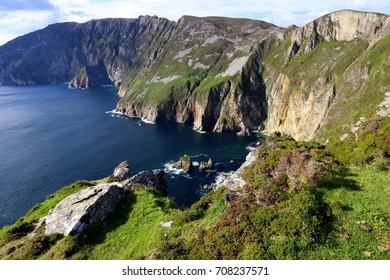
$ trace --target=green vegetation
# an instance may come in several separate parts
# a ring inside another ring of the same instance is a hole
[[[27,259],[33,259],[39,257],[39,255],[48,250],[59,237],[58,235],[46,236],[43,233],[44,231],[42,227],[36,229],[36,227],[38,220],[48,214],[49,210],[53,208],[62,200],[68,196],[95,184],[93,182],[85,181],[79,181],[71,185],[65,187],[53,194],[47,197],[44,202],[33,207],[25,216],[21,218],[13,225],[3,228],[0,232],[0,258]],[[34,229],[36,232],[35,236],[31,239],[27,237]]]
[[[245,169],[243,177],[248,184],[240,191],[232,191],[222,187],[206,195],[186,210],[177,208],[169,198],[162,197],[143,186],[134,186],[119,205],[103,222],[88,229],[85,235],[79,238],[66,237],[56,234],[48,236],[43,235],[43,226],[36,228],[36,220],[43,216],[63,198],[91,184],[90,182],[80,182],[64,188],[33,209],[13,226],[3,229],[0,234],[0,256],[4,259],[390,259],[390,212],[389,193],[390,179],[384,167],[388,167],[389,151],[389,118],[367,120],[356,140],[340,141],[326,146],[313,142],[298,142],[287,136],[270,136],[265,144],[259,148],[257,161]],[[164,227],[161,223],[172,221],[171,227]],[[34,229],[35,235],[29,235]]]
[[[378,117],[362,123],[360,126],[358,133],[358,140],[356,140],[354,134],[343,141],[339,140],[333,142],[327,149],[336,156],[338,160],[345,164],[353,164],[360,165],[371,164],[380,170],[388,170],[390,165],[390,117],[380,118]]]

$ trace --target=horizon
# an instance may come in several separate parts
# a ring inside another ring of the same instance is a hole
[[[137,18],[142,15],[155,16],[177,22],[182,16],[187,15],[198,17],[215,17],[242,18],[265,21],[281,27],[286,27],[293,24],[298,26],[302,26],[326,14],[342,10],[352,10],[362,12],[375,12],[390,15],[390,2],[382,0],[369,1],[361,0],[351,0],[344,3],[334,0],[324,2],[320,1],[274,0],[271,6],[266,0],[250,0],[244,5],[238,1],[228,0],[223,1],[219,0],[211,2],[206,0],[200,0],[195,3],[189,0],[177,1],[146,0],[142,1],[138,0],[127,1],[121,0],[70,0],[66,1],[58,0],[17,0],[4,0],[0,5],[0,46],[14,39],[56,23],[71,22],[83,23],[93,20],[112,18]]]

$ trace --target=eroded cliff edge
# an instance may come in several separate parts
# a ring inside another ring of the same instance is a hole
[[[56,24],[13,40],[0,48],[0,81],[5,84],[25,84],[56,83],[70,80],[75,77],[71,84],[75,87],[95,86],[100,83],[89,84],[89,77],[83,69],[101,69],[92,76],[105,77],[119,88],[120,101],[115,109],[129,116],[137,116],[152,121],[171,121],[193,125],[196,130],[221,132],[234,131],[241,135],[260,130],[266,133],[281,132],[302,140],[332,138],[331,130],[346,131],[361,117],[374,114],[376,108],[384,99],[385,93],[389,91],[390,19],[389,15],[343,10],[326,15],[300,28],[293,26],[284,29],[262,21],[213,17],[203,18],[184,16],[176,23],[162,18],[143,16],[136,19],[106,19],[93,21],[82,24],[70,23]]]

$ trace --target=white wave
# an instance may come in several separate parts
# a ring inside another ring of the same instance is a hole
[[[198,167],[199,166],[199,162],[195,161],[193,161],[192,164],[194,167]]]
[[[179,175],[186,174],[186,172],[185,171],[181,169],[177,169],[173,167],[173,164],[175,163],[167,163],[165,164],[164,165],[164,172],[174,175]]]
[[[141,117],[141,119],[140,117],[141,121],[147,124],[155,124],[155,122],[147,120],[147,119]]]
[[[191,158],[194,158],[203,157],[201,156],[205,157],[209,157],[209,155],[205,154],[197,154],[199,155],[191,156]]]
[[[246,146],[246,149],[250,151],[252,151],[256,149],[257,148],[252,146],[248,145],[250,146]]]
[[[115,110],[107,111],[106,112],[107,114],[111,114],[113,117],[114,115],[116,116],[129,118],[140,119],[141,122],[148,124],[155,124],[155,122],[147,120],[147,119],[141,117],[135,116],[127,116],[126,114],[119,111],[117,111],[114,109]]]
[[[218,173],[215,178],[215,184],[218,185],[222,183],[225,179],[226,178],[234,173],[233,171],[229,172],[218,172]]]
[[[125,114],[119,111],[117,111],[114,109],[110,111],[106,111],[105,113],[107,114],[116,115],[123,116],[127,116]]]
[[[193,131],[198,132],[196,133],[204,134],[208,132],[204,131],[198,130],[194,127],[193,126]]]

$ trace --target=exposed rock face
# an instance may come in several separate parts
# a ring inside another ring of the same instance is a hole
[[[120,181],[122,181],[129,178],[130,176],[130,166],[127,161],[125,161],[121,163],[114,169],[113,176],[113,177],[119,180]]]
[[[74,23],[62,23],[50,25],[44,29],[17,38],[0,47],[0,79],[5,84],[23,85],[34,84],[49,84],[60,83],[71,80],[82,67],[103,65],[110,81],[119,86],[123,78],[129,70],[138,68],[141,63],[152,59],[161,50],[161,45],[168,39],[176,24],[163,18],[142,16],[136,19],[109,19],[93,20],[82,24]]]
[[[264,105],[265,88],[261,77],[258,63],[252,59],[251,55],[255,52],[258,42],[264,39],[272,33],[283,34],[282,29],[265,22],[245,19],[231,19],[215,17],[200,18],[185,16],[179,20],[177,28],[170,39],[150,67],[143,69],[132,78],[135,82],[143,79],[144,83],[121,83],[120,94],[125,97],[117,104],[117,110],[130,116],[138,116],[153,121],[171,121],[192,124],[197,131],[234,131],[242,135],[248,134],[250,130],[257,128],[257,120],[266,116]],[[161,100],[160,96],[165,96],[165,100]]]
[[[390,117],[390,92],[387,92],[385,95],[385,100],[381,103],[379,105],[379,111],[378,109],[377,115],[381,116],[382,117]]]
[[[388,42],[390,17],[388,15],[350,11],[340,11],[322,17],[301,28],[297,28],[286,34],[286,38],[278,43],[280,49],[272,49],[260,59],[263,63],[264,69],[263,75],[266,89],[267,118],[264,124],[264,132],[270,134],[277,131],[290,135],[298,140],[310,140],[328,131],[337,130],[339,135],[350,132],[343,128],[343,124],[348,124],[356,122],[360,116],[355,115],[357,110],[368,111],[378,105],[377,101],[385,92],[389,91],[388,76],[390,57]],[[362,105],[367,98],[373,101],[373,104]],[[382,53],[382,59],[373,59],[378,53]]]
[[[350,41],[356,39],[365,39],[373,42],[390,34],[390,23],[389,18],[387,15],[375,13],[365,13],[348,10],[342,10],[324,16],[306,25],[302,28],[298,28],[291,36],[291,41],[290,54],[294,55],[305,41],[309,39],[309,41],[304,50],[305,53],[309,52],[315,48],[320,42],[320,36],[327,41],[337,40],[338,41]]]
[[[301,81],[293,80],[283,74],[275,74],[277,77],[274,83],[270,86],[267,98],[269,111],[266,123],[267,124],[265,132],[271,134],[277,131],[290,135],[299,140],[308,139],[312,139],[326,115],[331,104],[336,94],[335,87],[331,84],[327,84],[326,79],[321,77],[316,81],[312,87],[303,80]],[[300,90],[296,90],[297,86]]]
[[[89,226],[102,221],[108,214],[114,210],[117,205],[125,196],[125,189],[115,183],[110,184],[102,184],[90,187],[68,197],[63,200],[42,219],[46,226],[45,234],[59,233],[68,236],[78,236]]]
[[[245,168],[251,164],[256,161],[258,154],[258,150],[256,149],[252,151],[246,156],[246,161],[232,174],[225,178],[223,182],[216,187],[217,188],[224,186],[227,188],[231,191],[235,191],[239,189],[245,185],[247,183],[243,180],[242,175],[243,173]]]
[[[122,185],[126,188],[131,188],[136,184],[144,185],[154,190],[162,195],[168,195],[168,186],[164,178],[165,172],[162,170],[155,170],[151,171],[141,171],[141,172],[122,182]]]
[[[344,109],[353,107],[355,111],[378,106],[378,96],[390,91],[388,83],[390,69],[389,52],[390,16],[381,14],[345,10],[326,15],[300,28],[293,26],[284,29],[262,21],[213,17],[204,18],[185,16],[176,22],[154,17],[140,17],[136,19],[108,19],[91,21],[84,24],[68,23],[51,25],[44,29],[18,38],[0,47],[0,81],[4,84],[33,84],[56,83],[72,80],[70,87],[89,87],[104,84],[107,77],[119,88],[119,94],[122,98],[115,109],[129,116],[137,116],[152,121],[171,121],[193,125],[195,130],[220,132],[233,131],[240,135],[245,135],[260,128],[267,133],[278,131],[288,134],[299,140],[309,140],[324,132],[341,118],[345,119],[344,123],[355,123],[358,117]],[[366,104],[361,100],[374,100],[375,104]]]
[[[95,87],[105,85],[109,85],[113,82],[109,79],[108,74],[103,64],[98,64],[100,65],[92,66],[87,66],[82,68],[78,71],[76,75],[71,81],[69,84],[69,88],[82,88]]]
[[[85,229],[92,225],[100,222],[104,220],[108,214],[114,210],[118,204],[124,197],[127,189],[131,189],[137,185],[144,185],[154,190],[162,195],[168,195],[168,187],[165,181],[163,170],[155,170],[151,171],[143,171],[127,179],[117,183],[101,184],[84,189],[75,194],[69,196],[60,202],[56,207],[49,211],[48,215],[42,218],[41,221],[45,226],[45,234],[59,233],[68,236],[78,236],[82,234]],[[127,162],[123,162],[114,170],[114,177],[125,179],[131,174]]]
[[[212,169],[214,165],[213,166],[213,162],[211,158],[209,158],[208,162],[200,162],[199,169],[201,171],[205,171],[210,170]]]
[[[181,169],[185,171],[186,172],[191,172],[192,168],[192,158],[190,156],[186,155],[184,155],[184,156],[180,158],[180,160],[173,165],[173,168],[177,169]]]

